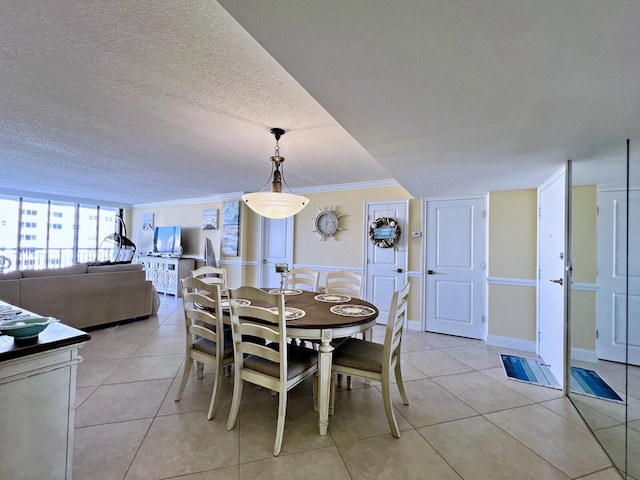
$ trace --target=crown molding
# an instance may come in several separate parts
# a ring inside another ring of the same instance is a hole
[[[330,192],[352,190],[376,188],[394,187],[401,186],[397,181],[393,179],[385,180],[328,185],[312,187],[298,188],[294,189],[296,194],[320,193]],[[233,193],[215,195],[206,197],[193,198],[159,202],[140,204],[133,205],[133,208],[144,208],[168,206],[183,205],[212,202],[218,202],[228,200],[238,200],[246,192],[231,192]]]

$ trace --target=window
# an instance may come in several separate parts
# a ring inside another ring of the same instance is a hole
[[[29,199],[0,195],[0,252],[11,260],[11,269],[34,269],[67,267],[77,262],[88,262],[100,260],[110,260],[113,254],[113,248],[107,250],[99,248],[100,240],[116,231],[114,219],[121,213],[117,208],[75,204],[34,199]]]

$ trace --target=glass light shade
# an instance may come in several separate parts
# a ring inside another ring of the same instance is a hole
[[[294,194],[273,192],[257,192],[242,195],[242,200],[255,212],[264,217],[277,219],[289,217],[298,213],[308,204],[309,200],[302,196]]]

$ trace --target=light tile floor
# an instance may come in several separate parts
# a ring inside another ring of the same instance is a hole
[[[212,388],[213,372],[205,370],[205,377],[199,380],[192,374],[181,402],[173,402],[180,379],[185,338],[180,299],[165,296],[158,314],[144,320],[91,332],[92,338],[80,351],[84,359],[78,370],[74,465],[74,480],[171,479],[191,480],[320,479],[491,479],[570,479],[611,480],[621,478],[570,402],[557,390],[506,380],[497,353],[524,353],[491,347],[474,340],[427,333],[405,332],[403,343],[403,370],[410,406],[404,406],[394,388],[396,415],[402,434],[399,440],[390,435],[379,388],[353,378],[353,390],[337,389],[335,414],[330,418],[329,435],[320,437],[313,408],[310,382],[291,391],[281,456],[272,457],[278,401],[265,390],[246,387],[236,429],[227,432],[225,428],[232,392],[232,378],[224,377],[221,399],[212,422],[205,419]],[[384,329],[376,326],[373,340],[382,341]]]

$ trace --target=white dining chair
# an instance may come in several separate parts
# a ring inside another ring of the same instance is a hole
[[[229,291],[231,319],[235,361],[234,388],[231,409],[226,430],[234,429],[240,407],[244,381],[268,388],[279,395],[279,403],[277,425],[273,456],[279,455],[282,445],[287,405],[288,391],[317,371],[318,355],[315,351],[287,343],[284,295],[274,295],[254,287],[245,286]],[[249,300],[252,304],[246,305],[235,302],[239,299]],[[263,339],[266,345],[254,342],[256,338]],[[257,305],[268,305],[275,307],[271,310]]]
[[[197,278],[201,279],[207,283],[216,283],[220,285],[221,293],[225,293],[227,290],[227,273],[225,268],[216,267],[210,266],[203,266],[191,271],[191,277]]]
[[[197,379],[203,378],[202,366],[206,364],[214,369],[215,377],[212,395],[206,419],[211,420],[214,416],[217,397],[221,388],[223,370],[231,365],[234,361],[232,340],[229,334],[225,335],[225,329],[223,325],[223,314],[221,304],[220,290],[217,284],[209,285],[194,277],[188,277],[182,280],[182,296],[186,330],[186,352],[182,378],[175,401],[180,401],[184,392],[194,362],[196,362]]]
[[[319,288],[319,272],[306,267],[300,267],[289,270],[287,273],[285,284],[285,288],[308,290],[308,291],[317,292]]]
[[[356,376],[371,380],[380,381],[382,386],[382,394],[386,416],[393,436],[399,438],[400,434],[395,417],[391,397],[391,372],[394,372],[397,386],[404,404],[409,405],[402,378],[401,369],[401,343],[403,328],[407,312],[407,300],[411,284],[407,283],[401,290],[394,292],[385,333],[384,345],[355,338],[348,338],[333,351],[332,372],[352,376]]]
[[[356,298],[362,298],[363,276],[348,270],[341,270],[337,271],[326,272],[325,292],[329,294],[341,294],[350,296]]]

